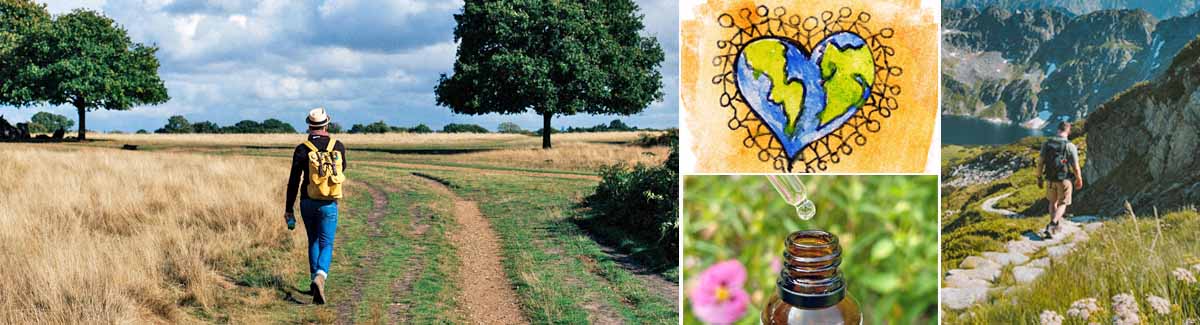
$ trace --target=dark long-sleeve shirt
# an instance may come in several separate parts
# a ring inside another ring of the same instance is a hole
[[[303,186],[311,182],[310,177],[307,172],[308,168],[308,154],[311,150],[301,142],[296,148],[293,154],[289,180],[287,185],[286,210],[287,213],[293,213],[298,192],[302,199],[310,199],[306,191],[302,190]],[[313,135],[309,134],[308,139],[318,149],[323,150],[328,144],[330,140],[330,136],[320,135]],[[346,170],[347,164],[345,147],[340,140],[334,145],[334,150],[340,152],[342,156],[343,171]]]

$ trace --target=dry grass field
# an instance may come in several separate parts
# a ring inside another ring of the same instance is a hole
[[[0,196],[0,261],[6,270],[0,288],[0,323],[90,323],[179,322],[192,318],[179,307],[191,305],[201,310],[243,304],[227,290],[236,286],[229,276],[279,250],[303,242],[300,233],[281,231],[280,215],[283,184],[280,180],[282,163],[256,158],[144,153],[93,149],[69,151],[39,149],[36,145],[5,144],[0,147],[0,180],[6,185]]]
[[[541,145],[541,137],[517,134],[483,133],[385,133],[383,134],[335,134],[334,136],[347,142],[365,146],[429,146],[458,147],[475,145],[493,147]],[[138,142],[150,144],[183,146],[190,145],[290,146],[295,144],[296,134],[125,134],[89,133],[89,139],[98,140],[111,140],[115,142]],[[642,134],[653,134],[658,132],[598,132],[594,133],[574,133],[552,134],[554,144],[577,142],[606,143],[620,143],[635,140]]]
[[[615,163],[660,163],[670,151],[667,147],[631,145],[641,133],[555,135],[555,149],[540,150],[540,138],[520,135],[427,134],[334,135],[349,147],[351,182],[339,220],[329,306],[309,305],[305,241],[302,227],[287,232],[281,217],[290,150],[304,135],[137,135],[97,134],[91,143],[0,144],[0,226],[0,261],[6,270],[0,281],[0,323],[92,324],[97,323],[208,323],[459,322],[470,305],[460,299],[460,249],[447,236],[460,226],[452,209],[455,198],[476,202],[497,233],[504,269],[500,278],[512,283],[519,301],[513,302],[527,319],[538,323],[619,320],[630,323],[675,323],[674,292],[662,297],[645,288],[640,275],[626,269],[574,224],[579,200],[595,189],[597,167]],[[453,185],[439,191],[427,175],[433,175]],[[125,144],[138,144],[138,151],[116,150]],[[529,262],[529,255],[556,262]],[[408,151],[421,148],[439,148],[430,152]],[[547,301],[542,292],[558,292]]]
[[[333,134],[335,138],[344,143],[351,152],[348,156],[350,161],[361,159],[410,163],[509,169],[532,169],[592,174],[600,166],[621,162],[632,165],[661,163],[669,153],[669,148],[662,146],[644,147],[630,144],[644,135],[657,135],[659,132],[603,132],[599,133],[567,133],[553,135],[553,149],[541,149],[541,137],[513,134],[473,134],[469,133],[451,134],[438,133],[424,134],[399,133],[377,134]],[[302,134],[272,134],[250,135],[228,134],[109,134],[95,133],[89,136],[97,141],[89,145],[108,147],[119,147],[125,144],[133,144],[147,150],[242,154],[250,153],[279,157],[290,157],[292,147],[304,139]]]

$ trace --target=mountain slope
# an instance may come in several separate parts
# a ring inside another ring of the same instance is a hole
[[[1090,188],[1081,193],[1078,202],[1098,213],[1113,214],[1120,212],[1122,203],[1127,200],[1137,207],[1144,209],[1155,207],[1162,209],[1200,201],[1200,160],[1194,159],[1200,150],[1200,39],[1193,39],[1174,59],[1161,76],[1152,81],[1135,86],[1102,105],[1089,118],[1086,127],[1089,162],[1084,168],[1085,179],[1091,183]]]

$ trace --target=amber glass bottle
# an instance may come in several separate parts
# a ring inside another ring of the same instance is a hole
[[[769,325],[830,324],[845,324],[849,325],[862,324],[862,315],[858,306],[846,290],[846,284],[838,268],[841,261],[841,249],[836,236],[827,232],[818,230],[796,231],[788,236],[785,242],[784,265],[777,283],[777,293],[770,298],[761,315],[761,323]]]

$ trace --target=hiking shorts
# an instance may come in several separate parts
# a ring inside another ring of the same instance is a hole
[[[1066,206],[1071,204],[1072,191],[1073,189],[1071,180],[1062,180],[1060,181],[1047,181],[1048,185],[1046,189],[1046,196],[1051,205],[1062,205]]]

